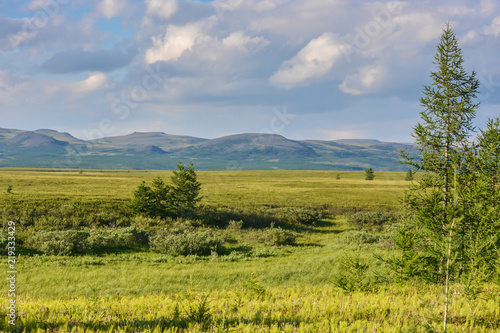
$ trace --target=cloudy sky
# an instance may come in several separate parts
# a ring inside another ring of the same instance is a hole
[[[411,142],[411,128],[418,122],[423,85],[428,84],[435,48],[445,22],[450,21],[459,38],[468,71],[476,70],[482,83],[481,106],[477,116],[478,126],[488,118],[500,115],[500,0],[467,1],[455,0],[393,2],[377,1],[315,0],[227,0],[205,1],[177,0],[5,0],[0,3],[0,127],[32,130],[46,127],[67,132],[84,139],[126,134],[136,131],[155,131],[209,138],[244,132],[264,132],[280,134],[293,139],[371,138],[388,141]]]

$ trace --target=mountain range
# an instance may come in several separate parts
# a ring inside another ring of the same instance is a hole
[[[402,171],[406,169],[398,163],[398,150],[414,150],[414,144],[386,142],[362,139],[349,139],[328,141],[314,140],[291,140],[276,134],[262,134],[250,133],[231,135],[213,139],[206,139],[187,136],[171,135],[159,132],[135,132],[129,135],[108,137],[94,140],[82,140],[74,137],[68,133],[45,129],[31,131],[0,128],[0,167],[78,168],[93,169],[173,169],[179,160],[187,161],[192,160],[198,170],[270,170],[275,169],[298,170],[362,170],[369,167],[381,171]]]

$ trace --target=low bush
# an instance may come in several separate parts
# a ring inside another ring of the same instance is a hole
[[[8,241],[9,235],[3,232],[1,232],[0,235],[0,254],[4,255],[7,254]]]
[[[306,208],[286,207],[282,207],[280,208],[275,208],[269,210],[270,215],[273,216],[279,220],[291,224],[297,224],[312,225],[316,222],[322,218],[322,214],[314,210]]]
[[[148,233],[134,227],[129,228],[104,230],[88,230],[45,231],[41,231],[29,237],[26,242],[27,247],[47,255],[72,255],[89,253],[93,253],[108,249],[127,248],[133,247],[139,245],[148,245]]]
[[[394,215],[379,213],[381,212],[359,212],[353,214],[348,217],[347,222],[350,226],[357,228],[358,230],[371,231],[381,231],[384,227],[384,225],[392,223],[398,219]]]
[[[148,233],[134,227],[128,227],[130,228],[105,230],[94,230],[90,232],[90,236],[87,241],[92,252],[94,252],[106,249],[119,248],[128,248],[140,245],[148,245]]]
[[[174,256],[199,255],[211,255],[212,252],[221,253],[223,249],[222,240],[209,230],[170,229],[168,230],[158,231],[155,235],[150,238],[150,249],[153,251]]]
[[[87,240],[90,236],[90,232],[84,231],[69,230],[67,231],[57,231],[39,232],[29,238],[26,242],[26,246],[33,249],[48,255],[74,255],[80,253],[86,253],[90,251]]]
[[[217,207],[204,207],[201,211],[197,213],[196,218],[202,219],[207,224],[221,226],[227,226],[230,221],[243,221],[242,226],[246,228],[263,228],[268,227],[273,223],[278,226],[287,225],[312,225],[323,217],[321,212],[313,209],[292,207],[263,207],[241,208]]]
[[[296,245],[296,234],[290,231],[283,229],[279,227],[277,228],[270,228],[262,230],[260,235],[259,240],[267,245],[277,246],[288,245]]]
[[[343,242],[347,244],[359,245],[362,244],[370,244],[377,243],[380,241],[381,235],[379,234],[375,234],[363,231],[349,231],[345,233],[344,232],[342,239]]]

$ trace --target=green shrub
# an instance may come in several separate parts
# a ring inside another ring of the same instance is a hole
[[[0,254],[7,254],[8,240],[9,235],[3,232],[1,232],[0,235]]]
[[[355,291],[368,291],[372,289],[374,282],[369,273],[369,265],[361,261],[359,253],[352,255],[344,254],[341,261],[338,273],[333,276],[333,282],[334,286],[342,289],[346,292],[351,293]]]
[[[66,231],[58,231],[40,232],[28,238],[26,245],[33,249],[48,255],[72,255],[80,253],[85,253],[89,252],[89,248],[87,240],[90,236],[89,232],[83,231],[70,230]]]
[[[378,212],[360,212],[352,214],[348,217],[347,222],[351,226],[355,227],[359,230],[372,231],[381,231],[385,224],[392,223],[397,219],[392,215],[385,214]]]
[[[99,230],[93,230],[90,232],[90,236],[87,240],[90,250],[94,252],[110,248],[127,248],[139,245],[148,245],[148,233],[135,227],[130,227],[123,229]]]
[[[377,243],[381,240],[381,236],[380,234],[376,234],[370,233],[363,231],[350,231],[343,234],[342,241],[347,244],[359,245],[362,244],[370,244]]]
[[[212,252],[221,253],[223,249],[222,244],[222,240],[209,230],[186,230],[173,229],[160,231],[150,238],[150,249],[153,251],[174,256],[199,255],[211,255]]]
[[[296,245],[296,236],[293,232],[279,228],[270,228],[262,230],[259,239],[262,242],[268,245],[278,246],[285,245]]]
[[[322,218],[322,215],[318,212],[314,210],[305,208],[287,207],[282,207],[269,210],[270,215],[274,217],[283,222],[291,224],[297,224],[312,225],[320,219]]]
[[[58,231],[40,231],[28,238],[25,246],[48,255],[71,255],[89,253],[93,253],[107,249],[126,248],[138,245],[148,245],[148,233],[134,227],[130,228],[103,230],[78,231],[74,230]]]

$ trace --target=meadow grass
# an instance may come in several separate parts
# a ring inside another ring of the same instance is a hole
[[[202,204],[218,206],[239,207],[254,207],[268,205],[306,207],[316,207],[329,206],[338,209],[356,209],[373,210],[396,209],[403,192],[409,182],[404,181],[405,172],[376,172],[376,178],[372,181],[364,181],[364,172],[352,171],[340,172],[341,180],[335,178],[339,172],[331,171],[199,171],[198,176],[202,186]],[[53,172],[41,170],[35,171],[29,169],[25,171],[13,170],[0,170],[0,197],[7,202],[25,202],[45,200],[68,201],[72,200],[87,201],[103,200],[128,201],[132,199],[133,192],[141,181],[151,182],[157,175],[167,179],[172,173],[164,171],[82,171],[65,171]],[[6,192],[8,185],[12,185],[12,195]]]
[[[263,230],[249,229],[214,228],[214,232],[226,240],[227,253],[201,257],[196,256],[176,257],[153,253],[141,248],[119,252],[74,256],[51,256],[22,253],[17,259],[18,326],[13,331],[22,332],[198,332],[203,330],[217,332],[422,332],[440,331],[443,296],[442,288],[421,283],[401,284],[382,283],[369,292],[347,293],[333,286],[334,276],[340,272],[340,263],[344,255],[359,255],[361,261],[370,264],[369,277],[388,277],[388,270],[374,255],[386,257],[397,255],[395,248],[381,242],[365,244],[353,243],[346,236],[356,232],[346,222],[346,214],[356,211],[393,211],[399,209],[399,201],[409,182],[403,180],[406,173],[378,172],[374,181],[364,181],[364,172],[341,172],[341,179],[335,179],[338,172],[320,171],[223,171],[198,173],[205,206],[253,209],[265,207],[302,207],[323,209],[327,215],[315,225],[297,229],[297,244],[293,246],[268,246],[258,239]],[[132,192],[142,180],[149,182],[156,176],[168,177],[171,173],[160,171],[93,171],[1,170],[0,175],[0,195],[3,207],[21,202],[35,204],[48,202],[64,205],[74,202],[99,202],[96,208],[111,203],[125,205],[132,197]],[[461,285],[453,285],[449,332],[500,332],[500,288],[489,284],[480,298],[473,300],[465,298]],[[0,279],[0,288],[3,292],[2,315],[7,312],[7,279]],[[12,331],[5,319],[0,325],[2,331]],[[8,184],[12,185],[12,194],[6,191]]]

